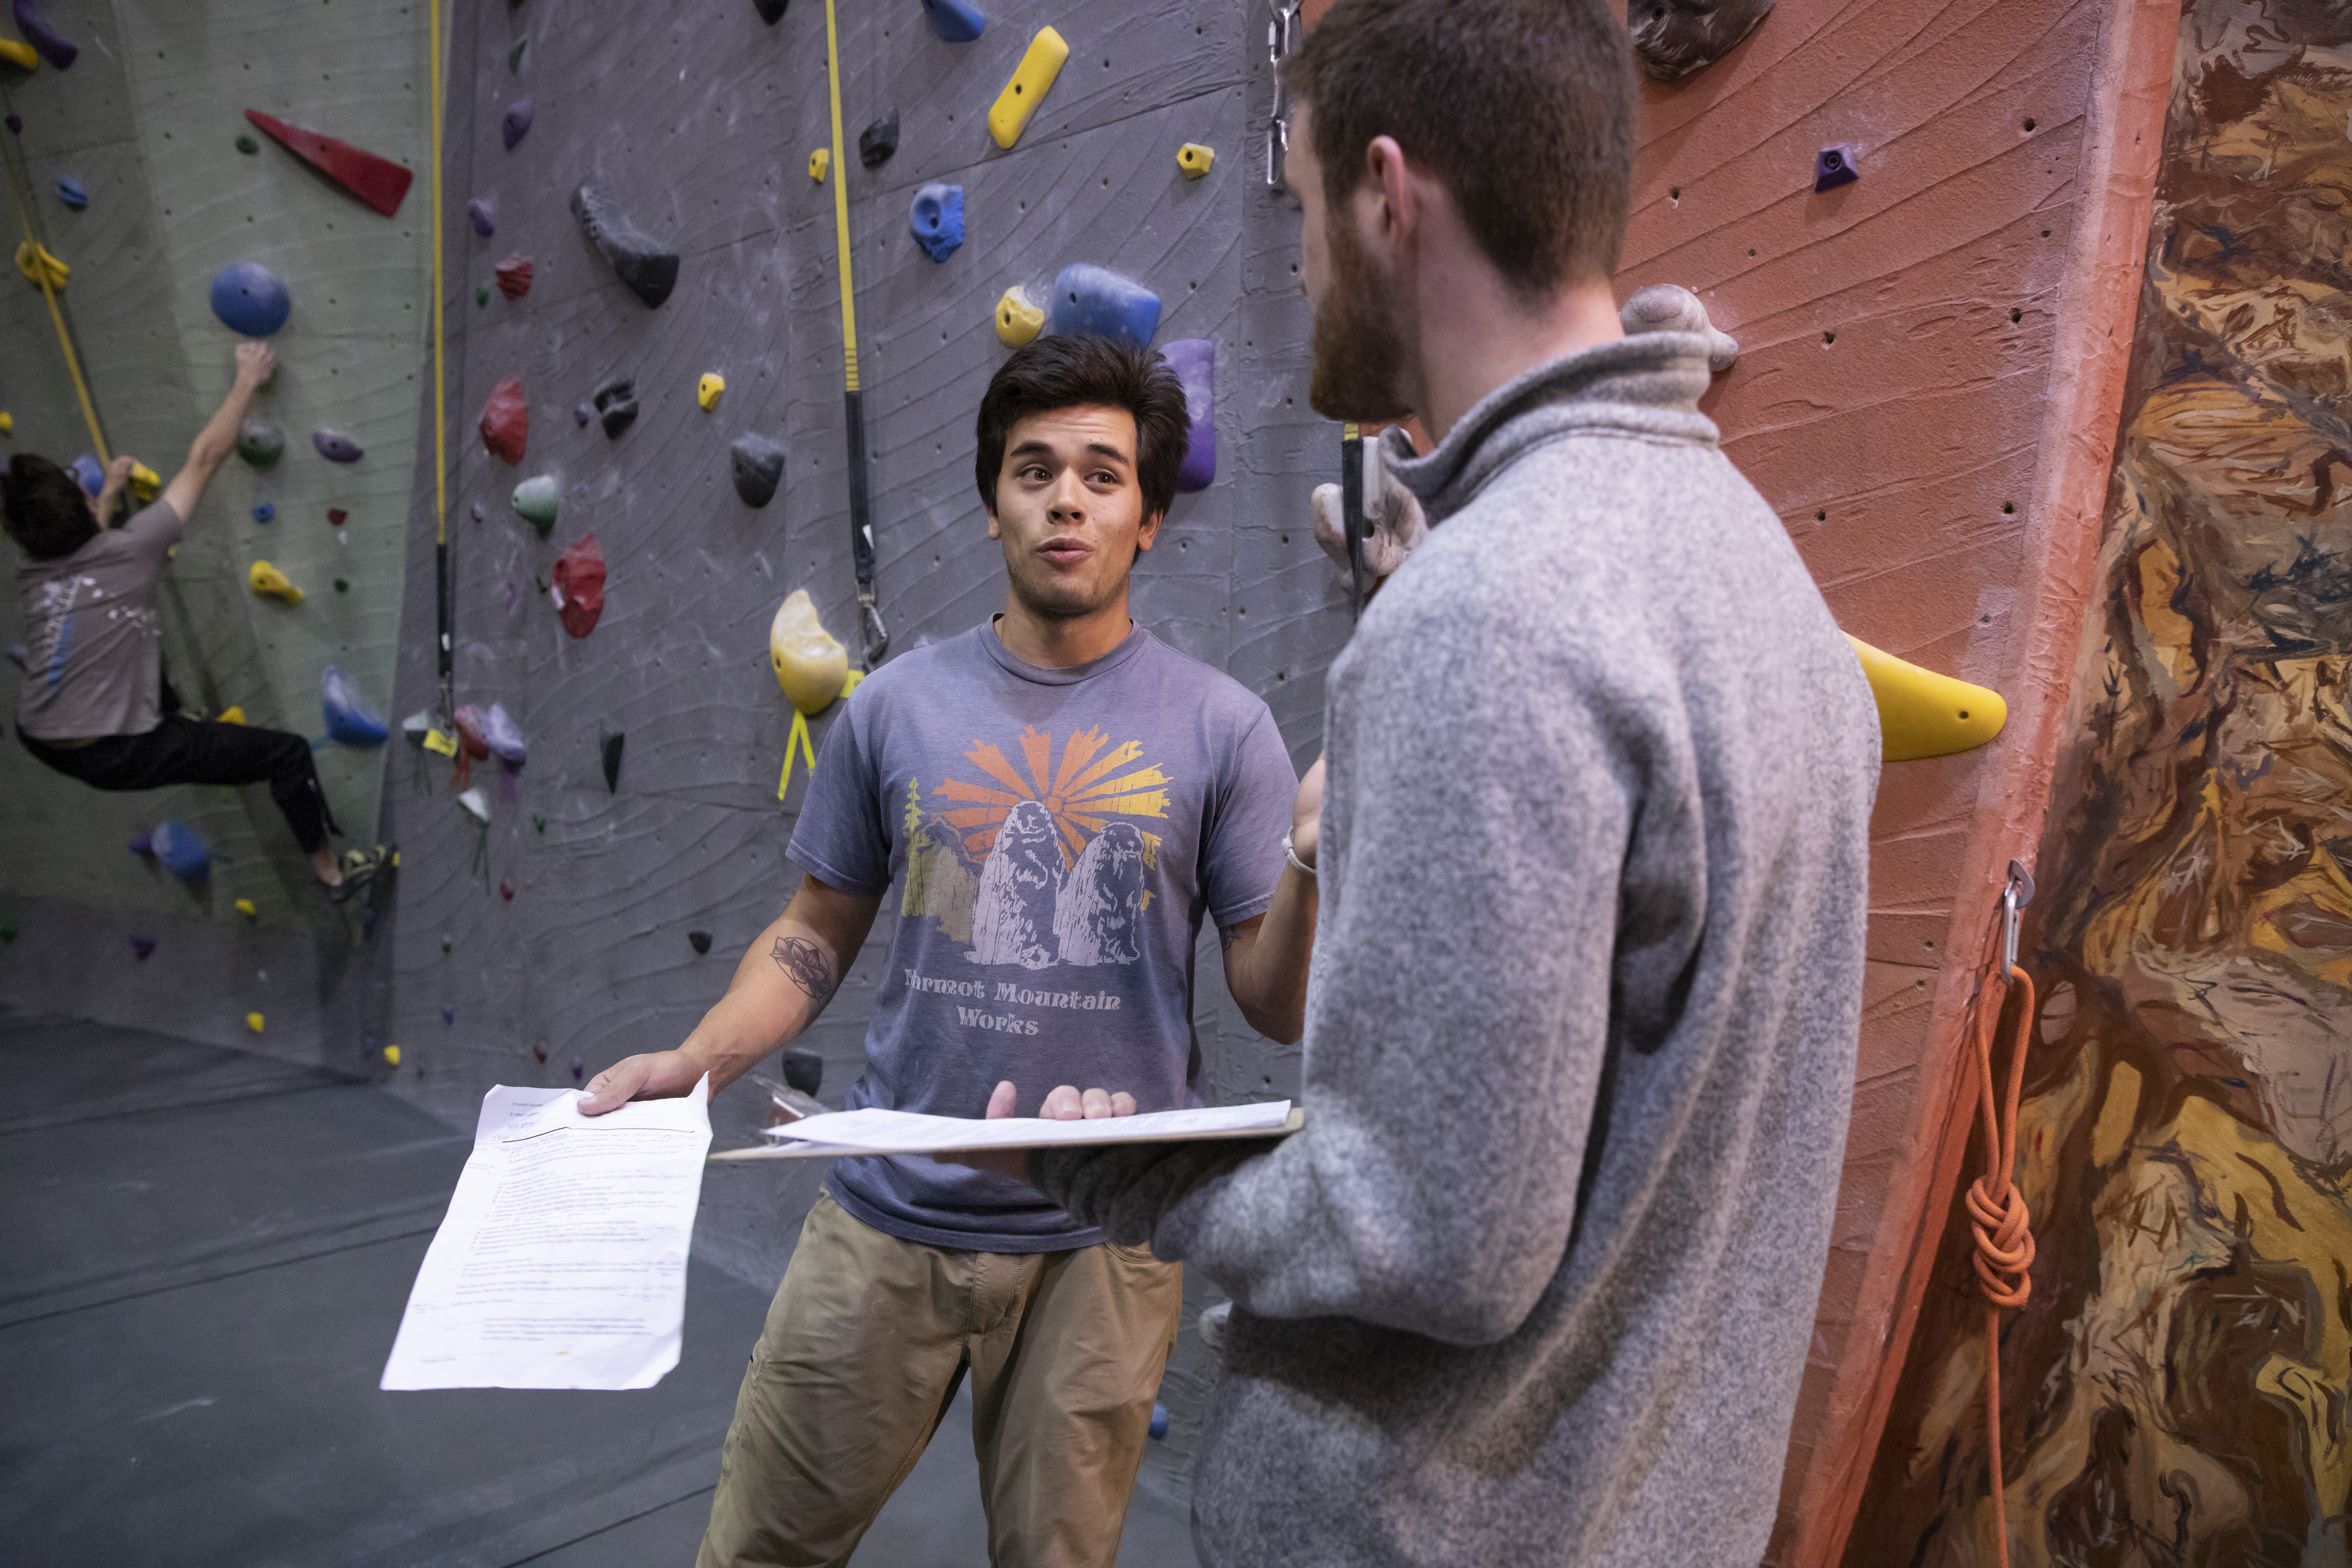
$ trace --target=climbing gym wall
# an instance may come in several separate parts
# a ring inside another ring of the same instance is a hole
[[[272,338],[278,370],[254,410],[283,434],[283,454],[268,468],[232,459],[198,508],[159,593],[168,675],[188,707],[319,737],[318,767],[335,816],[362,843],[375,827],[382,752],[327,743],[320,677],[331,665],[376,708],[389,701],[425,331],[430,202],[412,194],[389,217],[371,209],[246,119],[246,110],[327,132],[420,174],[429,161],[424,10],[409,5],[323,5],[289,26],[282,6],[247,2],[203,6],[58,5],[45,11],[78,51],[68,68],[0,63],[10,134],[0,140],[12,223],[71,268],[56,300],[109,446],[169,478],[229,384],[236,334],[213,310],[213,279],[223,268],[250,260],[286,284],[292,309]],[[326,906],[267,793],[194,788],[105,796],[41,768],[11,739],[0,748],[0,911],[16,930],[0,956],[0,984],[14,1003],[215,1038],[249,1038],[248,1013],[268,1030],[257,1044],[311,1052],[336,983],[363,933],[358,910]],[[0,456],[34,450],[65,463],[95,447],[45,297],[12,267],[0,297],[0,406],[13,416]],[[185,825],[210,854],[212,875],[193,890],[127,846],[166,819]],[[303,592],[299,605],[252,593],[247,572],[265,560]],[[356,461],[329,462],[312,440],[318,431],[340,432],[362,451]],[[26,639],[14,593],[0,612],[0,643]]]
[[[2352,1077],[2343,1022],[2352,974],[2352,838],[2347,838],[2347,671],[2352,668],[2352,381],[2347,375],[2352,15],[2342,6],[2193,0],[2183,14],[2104,534],[2074,667],[2062,773],[2053,794],[2028,962],[2042,982],[2018,1171],[2037,1223],[2032,1295],[2000,1342],[2008,1536],[2018,1563],[2342,1563],[2351,1559],[2352,1469],[2343,1423],[2352,1343]],[[1954,1207],[1847,1563],[1991,1563],[1997,1521],[1987,1492],[1983,1344],[1962,1215]]]

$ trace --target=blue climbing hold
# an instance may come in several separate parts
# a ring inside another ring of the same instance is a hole
[[[274,519],[274,506],[268,502],[260,502],[252,509],[252,515],[255,521],[260,523],[268,523]]]
[[[89,495],[95,497],[100,494],[103,485],[104,470],[93,453],[84,453],[75,458],[68,468],[81,487]]]
[[[533,106],[530,98],[517,100],[507,108],[501,120],[501,133],[505,149],[510,153],[530,131],[533,119]]]
[[[935,35],[943,41],[953,43],[971,42],[981,37],[986,24],[985,15],[965,0],[921,0],[925,19]]]
[[[919,186],[911,200],[908,223],[914,238],[934,263],[944,262],[964,241],[963,187],[934,183]]]
[[[1213,383],[1214,342],[1210,340],[1181,340],[1165,344],[1161,352],[1166,363],[1176,374],[1184,390],[1190,425],[1188,445],[1176,479],[1176,489],[1185,493],[1205,489],[1214,479],[1216,461]]]
[[[322,673],[320,687],[321,700],[330,738],[342,745],[371,748],[387,741],[390,728],[383,718],[365,706],[338,668],[329,665]]]
[[[185,825],[172,819],[158,823],[149,836],[152,854],[176,879],[194,889],[207,879],[213,860],[202,840]]]
[[[1157,326],[1161,306],[1158,296],[1144,287],[1098,266],[1076,262],[1063,268],[1056,279],[1053,299],[1052,329],[1055,333],[1087,333],[1123,339],[1139,347],[1148,344]]]
[[[69,208],[79,211],[88,207],[89,198],[87,189],[80,181],[69,175],[59,174],[55,184],[60,201]]]
[[[1169,1413],[1164,1405],[1155,1403],[1152,1407],[1148,1431],[1149,1437],[1154,1440],[1165,1439],[1169,1426]]]
[[[357,462],[364,456],[363,448],[348,434],[327,428],[313,431],[313,445],[319,455],[329,461],[342,464]]]
[[[250,337],[268,337],[284,325],[290,313],[290,297],[284,282],[268,268],[250,259],[238,259],[221,268],[212,279],[209,301],[217,318],[234,331]]]

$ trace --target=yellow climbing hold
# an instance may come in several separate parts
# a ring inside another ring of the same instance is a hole
[[[830,164],[830,151],[821,147],[810,154],[808,164],[809,177],[815,183],[822,184],[826,177]]]
[[[252,1033],[258,1034],[264,1032],[265,1025],[264,1014],[257,1011],[248,1013],[245,1017],[246,1026]]]
[[[232,705],[217,715],[215,721],[218,722],[243,725],[247,723],[247,719],[240,705]]]
[[[436,728],[431,728],[426,731],[422,744],[425,750],[451,758],[457,756],[457,743],[454,738]]]
[[[5,411],[0,411],[0,436],[13,433],[14,423],[13,416]]]
[[[786,596],[772,623],[770,647],[772,665],[782,688],[797,710],[807,716],[820,713],[842,695],[849,665],[845,647],[824,628],[807,589],[796,589]]]
[[[1206,175],[1210,171],[1215,156],[1214,149],[1200,143],[1187,142],[1180,146],[1177,159],[1181,172],[1187,179],[1197,180]]]
[[[135,500],[142,505],[152,500],[162,486],[162,477],[143,464],[134,460],[128,478],[128,486]]]
[[[2006,721],[2006,701],[1992,690],[1917,667],[1849,636],[1872,690],[1880,716],[1883,762],[1895,762],[1956,754],[1984,745],[2000,734]]]
[[[234,908],[239,915],[249,921],[257,920],[257,909],[252,900],[240,898],[235,900]]]
[[[1067,44],[1051,26],[1040,28],[987,115],[987,126],[999,147],[1008,149],[1014,145],[1037,106],[1055,81],[1069,52]]]
[[[303,601],[303,592],[290,582],[282,572],[265,560],[257,560],[248,570],[248,583],[251,590],[257,596],[267,595],[278,597],[289,605],[298,605]]]
[[[26,70],[37,69],[40,57],[32,47],[19,40],[0,38],[0,59]]]
[[[25,277],[37,287],[45,284],[52,291],[65,289],[71,271],[66,264],[29,238],[20,243],[16,252],[16,265]]]
[[[398,1067],[402,1059],[402,1048],[397,1043],[386,1045],[383,1049],[383,1058],[388,1066]]]
[[[724,378],[716,373],[706,373],[698,380],[697,397],[699,405],[706,411],[713,409],[717,406],[725,389]]]
[[[1033,341],[1043,329],[1045,319],[1042,310],[1030,302],[1022,288],[1017,285],[1007,289],[998,302],[994,318],[997,335],[1008,347],[1017,348]]]

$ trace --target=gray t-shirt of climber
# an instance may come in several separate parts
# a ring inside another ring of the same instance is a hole
[[[1136,628],[1111,652],[1085,666],[1043,669],[1014,658],[990,625],[898,657],[857,687],[825,735],[788,851],[796,863],[831,886],[884,900],[896,916],[866,1038],[866,1070],[846,1095],[846,1105],[979,1117],[998,1080],[1015,1081],[1025,1115],[1057,1084],[1127,1089],[1143,1111],[1198,1106],[1202,1058],[1192,1026],[1193,947],[1204,915],[1221,930],[1265,911],[1279,877],[1297,778],[1267,706],[1237,682]],[[1021,1182],[929,1160],[842,1159],[831,1177],[835,1197],[856,1218],[902,1239],[952,1248],[1019,1254],[1090,1246],[1101,1239]]]

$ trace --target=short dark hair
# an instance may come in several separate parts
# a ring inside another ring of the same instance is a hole
[[[1603,0],[1337,0],[1282,68],[1284,81],[1311,107],[1314,153],[1323,166],[1326,198],[1339,211],[1364,178],[1363,153],[1372,137],[1386,134],[1451,192],[1474,238],[1507,281],[1532,297],[1548,297],[1562,284],[1607,279],[1617,268],[1629,209],[1635,102],[1633,64],[1626,32]]]
[[[13,457],[0,488],[5,493],[5,531],[33,561],[48,561],[69,556],[100,531],[85,492],[71,473],[44,457],[22,452]]]
[[[995,373],[981,403],[977,422],[976,480],[984,505],[994,514],[996,489],[1009,431],[1022,417],[1072,406],[1097,405],[1123,408],[1133,416],[1137,432],[1136,468],[1147,516],[1164,515],[1173,501],[1176,478],[1189,446],[1190,418],[1182,384],[1157,351],[1108,337],[1082,334],[1055,334],[1039,338],[1015,351]]]

